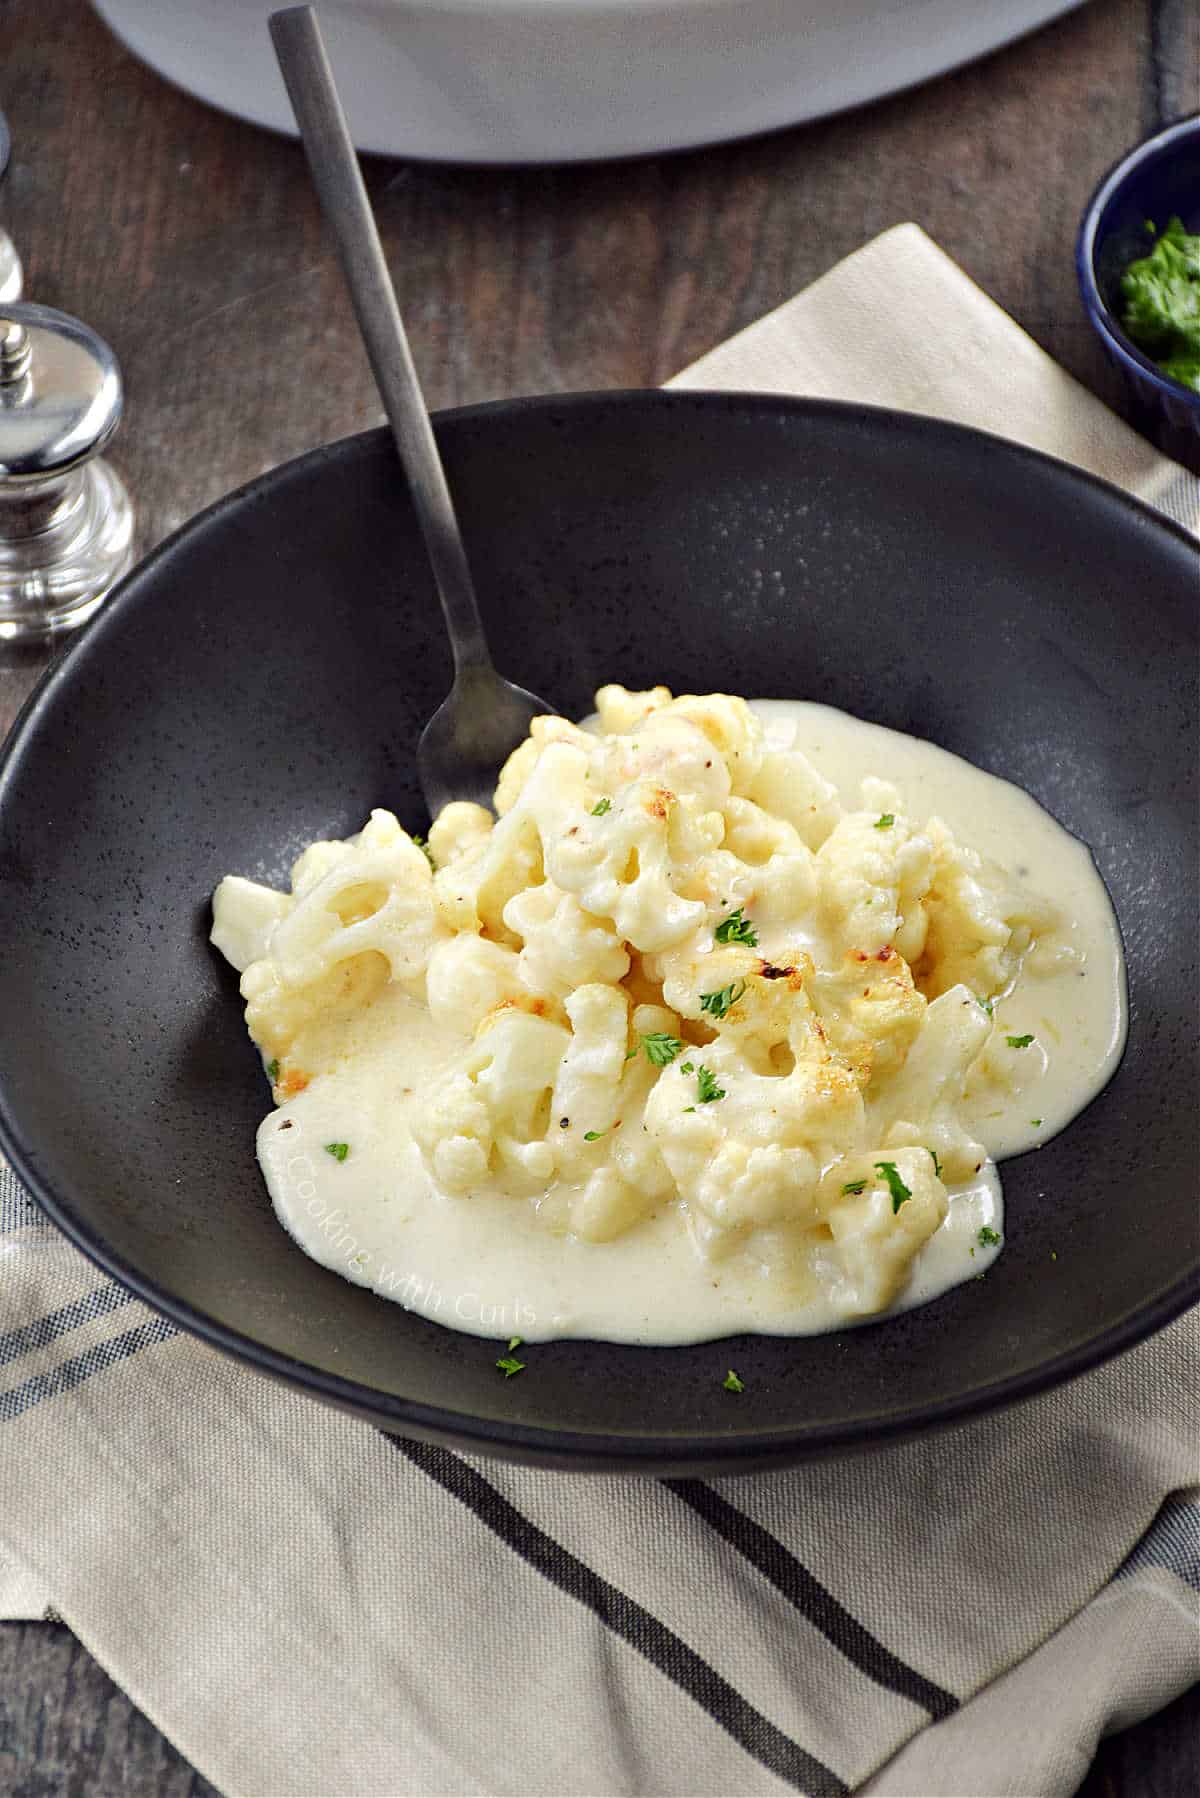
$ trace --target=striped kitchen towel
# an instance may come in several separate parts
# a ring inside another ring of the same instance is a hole
[[[519,1469],[384,1435],[229,1362],[143,1307],[72,1249],[0,1170],[0,1380],[0,1612],[27,1616],[53,1609],[187,1757],[230,1798],[390,1798],[435,1794],[752,1795],[1072,1793],[1102,1733],[1147,1715],[1197,1678],[1200,1519],[1194,1398],[1200,1319],[1194,1312],[1120,1360],[1016,1411],[868,1458],[728,1481],[600,1479]]]
[[[663,1798],[771,1794],[1054,1795],[1074,1792],[1101,1733],[1146,1716],[1200,1676],[1199,1310],[1112,1363],[1014,1410],[875,1455],[732,1480],[598,1478],[524,1470],[384,1435],[215,1354],[104,1278],[50,1226],[0,1164],[0,1616],[60,1615],[140,1707],[228,1798],[458,1798],[464,1794]],[[834,394],[955,417],[1081,463],[1200,530],[1200,483],[1166,461],[1072,381],[912,225],[889,232],[683,377],[682,384]]]

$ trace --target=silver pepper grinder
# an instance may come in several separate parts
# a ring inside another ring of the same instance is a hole
[[[133,512],[124,484],[98,453],[116,431],[124,396],[118,367],[111,348],[82,322],[52,308],[6,301],[0,304],[0,643],[43,638],[75,628],[91,615],[133,560]]]

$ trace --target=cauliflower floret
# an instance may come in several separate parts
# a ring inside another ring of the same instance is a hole
[[[645,1211],[675,1194],[674,1182],[657,1146],[644,1125],[645,1105],[659,1077],[660,1064],[651,1057],[651,1049],[660,1054],[663,1040],[678,1041],[679,1019],[660,1004],[635,1004],[631,1019],[632,1044],[625,1056],[619,1100],[619,1122],[609,1141],[608,1155],[626,1183],[641,1195]]]
[[[511,948],[474,935],[457,935],[440,942],[431,956],[426,977],[427,999],[432,1016],[438,1024],[472,1035],[487,1015],[505,1005],[514,1005],[525,996],[517,953]]]
[[[639,951],[654,951],[680,941],[698,927],[707,913],[703,902],[681,898],[675,890],[669,840],[669,816],[675,797],[671,790],[640,780],[627,788],[612,808],[598,817],[586,812],[570,830],[547,845],[547,874],[562,889],[574,893],[585,911],[614,922],[618,935]]]
[[[1002,870],[986,863],[976,852],[957,843],[940,819],[931,819],[927,829],[933,848],[933,877],[924,903],[929,926],[917,973],[922,989],[933,999],[962,983],[984,999],[1006,992],[1034,938],[1050,931],[1061,921],[1057,907],[1013,888]]]
[[[303,896],[345,858],[350,849],[353,839],[339,840],[316,841],[303,851],[293,864],[290,874],[291,893],[297,897]]]
[[[564,1003],[573,1031],[557,1073],[551,1107],[553,1122],[557,1127],[558,1164],[563,1171],[577,1175],[590,1168],[584,1136],[607,1133],[618,1116],[618,1093],[624,1066],[628,1028],[628,999],[622,988],[590,983],[577,989]]]
[[[886,945],[871,956],[859,949],[846,956],[839,971],[820,970],[810,984],[810,992],[830,1043],[860,1070],[861,1082],[895,1073],[902,1065],[920,1029],[927,1003],[916,989],[910,967],[894,949]]]
[[[675,699],[669,711],[676,718],[689,721],[701,732],[724,763],[733,793],[746,795],[759,771],[763,756],[763,730],[761,722],[744,699],[724,694],[712,694],[703,696],[686,695]]]
[[[601,981],[616,986],[629,970],[630,959],[610,921],[587,915],[573,896],[564,892],[550,880],[514,896],[504,908],[503,919],[507,929],[523,942],[518,959],[519,976],[530,992],[560,998],[582,985]]]
[[[852,1075],[827,1050],[820,1036],[810,1030],[811,1012],[793,1005],[786,1056],[776,1055],[776,1072],[757,1072],[727,1035],[703,1048],[683,1051],[664,1071],[647,1103],[645,1121],[687,1207],[693,1236],[702,1254],[724,1254],[757,1225],[811,1221],[821,1167],[862,1139],[863,1101]]]
[[[1002,1025],[991,1029],[979,1054],[968,1070],[963,1090],[964,1111],[975,1119],[986,1115],[988,1110],[1011,1101],[1017,1093],[1038,1083],[1047,1071],[1050,1059],[1040,1040],[1024,1041],[1024,1032],[1009,1019]],[[1021,1040],[1022,1045],[1018,1050],[1007,1040],[1010,1034]]]
[[[815,858],[792,824],[772,816],[752,801],[730,796],[723,811],[727,822],[723,848],[741,863],[754,870],[752,890],[744,902],[753,905],[756,919],[763,926],[795,927],[797,921],[811,915],[816,904],[818,880]]]
[[[220,882],[214,893],[212,905],[213,917],[210,939],[218,950],[239,973],[267,954],[271,935],[275,927],[293,907],[293,896],[237,876],[227,876]]]
[[[628,690],[616,683],[599,688],[594,697],[599,731],[605,734],[627,734],[636,728],[653,712],[668,706],[672,699],[671,691],[662,685],[646,691]]]
[[[815,855],[825,922],[840,954],[856,949],[871,954],[890,944],[911,964],[920,955],[925,941],[926,917],[923,901],[933,877],[933,851],[930,837],[914,830],[908,820],[896,812],[868,810],[845,813]]]
[[[608,1241],[627,1230],[675,1195],[674,1180],[642,1122],[645,1102],[657,1078],[658,1067],[645,1052],[644,1038],[677,1040],[678,1018],[660,1006],[638,1005],[632,1013],[632,1049],[624,1050],[619,1089],[613,1102],[615,1122],[599,1144],[584,1146],[593,1157],[599,1147],[605,1164],[588,1172],[583,1189],[571,1200],[570,1219],[573,1232],[591,1241]]]
[[[391,975],[385,957],[370,950],[336,962],[326,973],[302,984],[290,984],[282,978],[278,965],[269,955],[251,964],[242,975],[240,990],[246,1003],[245,1018],[247,1030],[268,1063],[285,1064],[274,1086],[285,1094],[301,1089],[326,1060],[340,1030],[383,991]]]
[[[515,949],[518,943],[503,923],[503,908],[514,895],[543,879],[542,847],[536,821],[526,813],[510,813],[488,837],[476,842],[448,866],[439,866],[433,882],[439,919],[450,930],[467,933],[482,932]]]
[[[557,842],[583,807],[588,759],[585,750],[573,743],[556,739],[541,749],[519,795],[489,835],[446,868],[440,868],[433,883],[440,917],[453,930],[482,932],[517,949],[521,943],[503,922],[504,907],[519,893],[542,882],[546,875],[543,845]],[[574,731],[585,744],[591,741],[584,732]]]
[[[422,973],[440,933],[435,919],[431,872],[427,858],[390,813],[375,810],[364,830],[347,842],[320,846],[337,853],[314,859],[312,849],[300,860],[300,896],[270,936],[269,953],[285,986],[300,986],[323,976],[333,964],[373,949],[386,959],[393,979],[408,980]]]
[[[446,1191],[461,1194],[487,1178],[492,1155],[493,1127],[490,1109],[470,1073],[464,1069],[448,1074],[427,1091],[412,1121],[413,1136],[423,1153],[435,1182]]]
[[[806,1224],[812,1221],[820,1166],[812,1152],[802,1146],[774,1143],[758,1146],[728,1139],[716,1145],[703,1176],[695,1182],[690,1197],[694,1209],[690,1218],[694,1242],[707,1257],[720,1258],[739,1246],[749,1232],[779,1224]]]
[[[413,1134],[435,1179],[449,1191],[464,1191],[479,1179],[480,1156],[466,1144],[478,1143],[488,1176],[509,1190],[528,1192],[548,1183],[555,1171],[555,1152],[546,1141],[554,1082],[571,1036],[563,1025],[508,1007],[488,1017],[474,1043],[451,1070],[433,1083],[413,1118]]]
[[[834,1299],[847,1316],[872,1315],[893,1302],[908,1276],[916,1253],[940,1226],[948,1212],[948,1198],[930,1155],[924,1148],[888,1148],[854,1154],[828,1171],[821,1185],[820,1208],[833,1240],[844,1282]],[[863,1182],[859,1193],[845,1190]]]
[[[242,930],[232,949],[261,951],[241,971],[247,1028],[268,1061],[311,1062],[322,1058],[336,1028],[374,999],[389,981],[418,982],[443,931],[436,920],[429,863],[392,814],[376,810],[363,830],[351,839],[315,844],[293,866],[294,894],[274,895],[247,882],[222,883],[215,900],[214,936],[230,937],[228,909],[245,918],[250,890],[255,931]]]
[[[429,847],[437,869],[446,868],[472,850],[481,847],[494,828],[495,818],[483,807],[469,802],[455,801],[445,806],[430,826]]]
[[[512,752],[501,770],[493,801],[497,815],[502,817],[512,810],[523,793],[544,749],[555,743],[569,744],[590,752],[595,746],[595,738],[580,727],[556,715],[544,715],[532,719],[529,737]]]
[[[991,1019],[971,993],[961,986],[951,989],[927,1006],[920,1029],[899,1072],[873,1086],[868,1125],[872,1138],[889,1146],[918,1145],[937,1154],[949,1183],[968,1179],[985,1160],[985,1150],[965,1129],[958,1114],[970,1068],[992,1029]]]
[[[588,1241],[597,1242],[611,1241],[641,1221],[651,1207],[646,1193],[624,1179],[613,1165],[601,1165],[589,1176],[581,1192],[573,1198],[570,1208],[570,1226],[576,1235]]]
[[[821,1032],[805,989],[813,974],[812,959],[795,947],[778,951],[779,961],[766,959],[756,950],[740,944],[714,945],[695,950],[688,948],[648,960],[646,966],[662,980],[664,1001],[697,1027],[688,1034],[701,1041],[711,1030],[733,1043],[752,1067],[764,1072],[778,1072],[772,1058],[780,1048],[796,1054]]]
[[[816,851],[830,834],[843,813],[835,787],[821,776],[800,751],[766,749],[753,779],[746,788],[747,797],[772,815],[791,824],[808,848]]]
[[[731,792],[731,775],[724,758],[697,722],[681,714],[679,700],[649,714],[633,735],[595,739],[590,780],[599,793],[615,797],[627,786],[640,782],[669,791],[673,796],[693,798],[700,812],[719,810]]]

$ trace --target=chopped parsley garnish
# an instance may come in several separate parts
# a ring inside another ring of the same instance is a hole
[[[934,1164],[935,1177],[942,1179],[942,1166],[936,1151],[931,1148],[928,1149]]]
[[[280,1070],[280,1062],[278,1058],[273,1058],[267,1065],[265,1070],[269,1079],[274,1083],[278,1081]]]
[[[585,1132],[583,1140],[589,1144],[599,1139],[608,1133],[607,1129],[598,1131],[594,1130]]]
[[[895,815],[891,813],[882,813],[876,821],[873,827],[877,830],[881,830],[890,828],[894,825],[895,819]]]
[[[746,980],[736,981],[721,989],[700,995],[700,1008],[719,1020],[724,1019],[730,1008],[743,996],[747,989]]]
[[[522,1339],[518,1336],[513,1336],[509,1341],[508,1345],[509,1353],[522,1345]]]
[[[745,919],[742,906],[738,908],[716,926],[714,933],[715,941],[719,944],[739,944],[756,948],[758,944],[757,933],[752,923]]]
[[[1033,1034],[1027,1033],[1020,1035],[1010,1035],[1006,1036],[1007,1045],[1013,1049],[1023,1049],[1031,1045],[1035,1040]]]
[[[340,1163],[345,1161],[350,1151],[347,1142],[332,1142],[324,1145],[325,1151]]]
[[[648,1060],[656,1067],[664,1067],[674,1060],[682,1051],[683,1045],[681,1040],[667,1033],[655,1032],[640,1036],[640,1042]]]
[[[977,997],[977,1003],[990,1019],[993,1015],[994,1002],[992,998],[984,999]]]
[[[690,1061],[681,1064],[680,1072],[686,1076],[694,1072],[694,1064]]]
[[[893,1215],[898,1213],[903,1203],[912,1198],[912,1191],[904,1182],[895,1163],[890,1161],[883,1161],[874,1164],[875,1170],[883,1176],[891,1194]]]
[[[612,803],[610,798],[606,796],[601,798],[591,810],[590,815],[594,817],[599,817],[604,815],[611,810]]]
[[[432,871],[436,872],[436,863],[426,838],[418,834],[413,834],[411,840],[424,854]]]
[[[744,1383],[733,1369],[729,1369],[723,1382],[724,1390],[735,1393],[740,1393],[744,1391]]]
[[[696,1070],[698,1086],[698,1102],[702,1104],[713,1102],[721,1099],[725,1096],[725,1089],[720,1088],[710,1070],[701,1064]]]
[[[848,1182],[842,1185],[841,1191],[843,1195],[860,1195],[865,1189],[867,1185],[867,1180],[863,1178],[857,1180]]]
[[[1030,1120],[1031,1125],[1036,1128],[1041,1126],[1044,1120],[1040,1117],[1035,1119]]]
[[[999,1245],[1002,1239],[1000,1233],[985,1225],[978,1230],[978,1244],[983,1247],[993,1247]]]
[[[1124,305],[1120,321],[1129,337],[1168,377],[1194,392],[1200,392],[1200,233],[1188,230],[1179,215],[1172,215],[1163,230],[1148,253],[1131,261],[1122,275],[1120,284]]]
[[[496,1360],[495,1367],[502,1372],[506,1379],[515,1376],[525,1369],[527,1364],[519,1360],[511,1351],[515,1346],[519,1345],[520,1339],[515,1337],[510,1343],[510,1352]]]

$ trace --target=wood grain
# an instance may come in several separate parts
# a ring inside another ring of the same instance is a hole
[[[1167,118],[1200,106],[1200,11],[1193,0],[1093,0],[1074,15],[968,69],[864,110],[766,138],[673,157],[564,169],[485,170],[368,160],[368,181],[430,403],[439,407],[521,393],[655,384],[804,285],[872,234],[915,218],[1058,359],[1120,410],[1126,403],[1080,312],[1071,261],[1075,225],[1095,181],[1129,144]],[[13,164],[0,192],[0,217],[25,259],[28,297],[81,314],[115,344],[126,374],[129,411],[113,453],[134,494],[146,549],[217,497],[292,455],[382,419],[296,144],[208,110],[137,65],[80,0],[5,0],[0,7],[0,98],[13,130]],[[122,1794],[129,1798],[205,1798],[211,1792],[61,1627],[11,1624],[0,1628],[0,1789],[19,1798]],[[1104,1746],[1085,1798],[1155,1798],[1200,1788],[1195,1696]],[[8,726],[46,657],[0,658],[0,732]]]
[[[39,1623],[0,1624],[0,1790],[9,1798],[221,1798],[216,1788],[206,1782],[120,1691],[65,1626]]]

